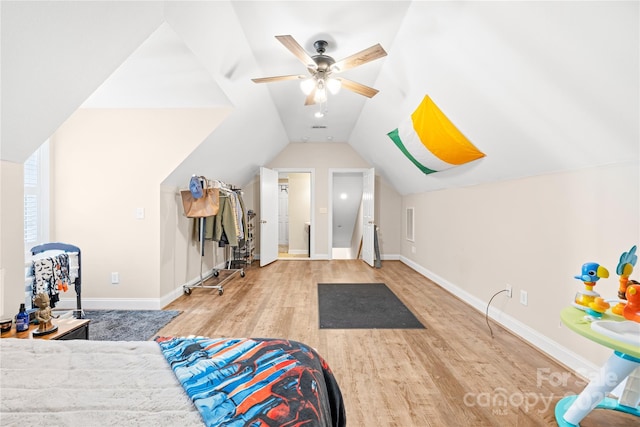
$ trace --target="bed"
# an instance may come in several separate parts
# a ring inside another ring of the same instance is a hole
[[[0,340],[0,423],[4,426],[22,426],[32,421],[59,426],[100,425],[183,426],[346,426],[345,413],[339,387],[327,363],[311,348],[295,341],[275,339],[184,337],[157,337],[155,341],[95,341],[75,340],[63,341],[9,338]]]

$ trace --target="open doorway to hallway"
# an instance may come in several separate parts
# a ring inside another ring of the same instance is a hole
[[[362,226],[363,220],[362,202],[363,188],[363,171],[336,171],[331,172],[331,228],[330,232],[331,254],[331,259],[359,259],[361,255],[363,232]]]
[[[279,171],[278,184],[279,191],[278,204],[278,259],[309,259],[311,251],[310,243],[311,209],[311,174],[307,172],[293,172]]]

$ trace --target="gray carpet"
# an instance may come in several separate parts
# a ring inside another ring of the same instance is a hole
[[[414,315],[384,283],[346,283],[334,284],[318,283],[319,314],[319,325],[321,329],[423,329],[424,327]]]
[[[85,310],[85,319],[91,319],[89,326],[89,339],[103,341],[146,341],[155,337],[158,331],[181,313],[180,311],[162,310]]]

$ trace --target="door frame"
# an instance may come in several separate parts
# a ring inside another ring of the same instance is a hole
[[[328,258],[329,260],[333,259],[333,188],[334,174],[351,173],[360,173],[364,179],[364,173],[370,170],[372,168],[329,168],[328,171],[328,232]]]
[[[281,168],[276,167],[270,168],[279,174],[283,172],[286,173],[310,173],[310,228],[309,232],[310,246],[310,253],[309,259],[316,259],[315,244],[315,231],[316,227],[315,214],[315,197],[316,193],[315,186],[315,168]]]

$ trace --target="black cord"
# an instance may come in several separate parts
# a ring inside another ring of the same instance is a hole
[[[495,338],[494,337],[489,321],[488,313],[489,309],[489,307],[493,299],[498,295],[503,292],[508,292],[508,290],[506,289],[502,289],[504,290],[499,291],[492,296],[489,301],[487,305],[485,316],[485,319],[490,332],[491,338]]]

